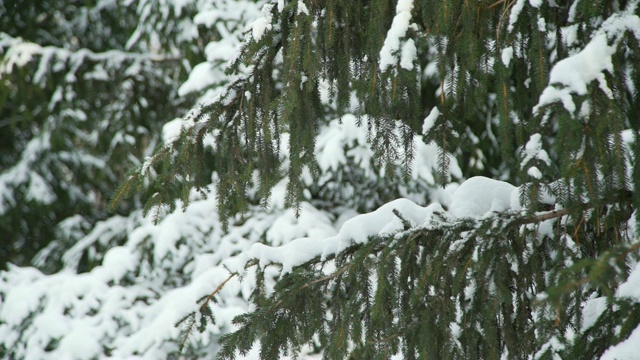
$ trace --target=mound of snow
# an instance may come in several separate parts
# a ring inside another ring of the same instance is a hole
[[[520,189],[506,182],[479,176],[468,179],[462,183],[455,191],[452,196],[452,201],[448,212],[458,218],[466,218],[470,217],[474,218],[481,217],[488,213],[495,212],[499,212],[519,207],[517,200]]]

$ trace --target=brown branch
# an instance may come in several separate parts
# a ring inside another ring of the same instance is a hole
[[[506,2],[508,0],[499,0],[490,5],[488,5],[486,9],[489,10],[490,10],[495,7]]]
[[[565,208],[537,214],[528,217],[516,218],[513,224],[518,225],[532,224],[562,217],[570,214],[570,210]],[[313,280],[299,287],[292,290],[297,292],[322,282],[331,280],[339,276],[349,269],[359,265],[350,263],[341,267],[334,272],[325,276]],[[335,258],[339,254],[332,254],[321,260],[320,255],[296,267],[302,267],[314,264],[323,261],[327,261]],[[219,285],[205,301],[202,307],[216,295],[229,280],[239,274],[233,272],[223,283]],[[419,228],[408,238],[414,240],[421,235],[424,235],[434,230],[432,229]],[[387,243],[382,243],[377,246],[372,247],[370,251],[375,254],[387,247]],[[362,247],[362,243],[351,246],[344,251],[348,252],[355,252]],[[260,264],[256,259],[252,259],[245,264],[245,269]],[[272,309],[279,307],[285,299],[281,298],[277,303],[269,308]],[[593,204],[584,204],[586,209],[593,208]],[[400,215],[397,210],[393,212],[396,216]],[[271,263],[266,266],[274,265],[278,265],[278,263]],[[473,229],[476,226],[470,226],[469,230]],[[640,247],[640,243],[636,243],[637,247]],[[362,261],[367,257],[362,257]],[[452,226],[452,224],[447,225]]]
[[[507,13],[507,11],[514,3],[514,1],[510,1],[504,8],[504,9],[501,14],[500,18],[496,27],[496,44],[500,43],[499,42],[500,36],[500,30],[502,26],[504,20]],[[499,0],[499,1],[491,5],[488,9],[489,9],[502,3],[506,2],[506,0]]]
[[[521,224],[527,224],[536,223],[552,219],[561,217],[569,214],[569,209],[558,209],[560,210],[555,210],[531,216],[531,217],[521,219],[518,223]]]
[[[293,291],[297,292],[303,290],[316,284],[330,280],[336,278],[342,274],[348,269],[356,266],[360,263],[355,264],[347,263],[333,273],[316,279],[305,284],[293,290]],[[277,308],[281,305],[285,298],[281,298],[277,303],[271,306],[270,310]],[[367,257],[362,257],[362,262]]]
[[[205,307],[208,304],[218,292],[221,291],[224,286],[233,278],[239,274],[236,272],[234,272],[223,282],[206,298],[200,308],[201,312]]]
[[[523,218],[518,221],[519,224],[528,224],[541,222],[543,221],[561,217],[569,214],[570,210],[566,208],[563,209],[555,210]],[[631,197],[629,197],[627,202],[624,198],[611,197],[603,199],[603,203],[597,205],[609,204],[608,205],[620,203],[630,202]],[[592,209],[596,207],[596,205],[591,203],[584,203],[581,211]],[[584,220],[585,219],[580,219],[579,226]],[[629,196],[627,195],[623,193],[623,196]]]

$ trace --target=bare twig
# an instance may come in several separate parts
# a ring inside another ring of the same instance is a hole
[[[569,214],[569,209],[558,209],[560,210],[555,210],[547,212],[540,214],[534,215],[528,218],[524,218],[519,221],[520,224],[527,224],[536,223],[552,219],[561,217]]]
[[[202,311],[205,307],[218,292],[221,291],[224,286],[233,278],[239,274],[235,272],[234,272],[223,282],[206,298],[200,308]]]
[[[488,5],[486,9],[489,10],[490,10],[495,7],[506,2],[508,0],[499,0],[490,5]]]

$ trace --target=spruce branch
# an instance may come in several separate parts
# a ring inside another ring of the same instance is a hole
[[[354,267],[354,264],[346,264],[333,273],[327,275],[313,280],[299,287],[290,291],[295,293],[300,292],[317,284],[332,280],[338,277],[350,268]],[[269,312],[278,308],[284,301],[286,297],[281,297],[278,301],[269,308]]]
[[[518,221],[519,224],[526,224],[539,223],[548,220],[556,218],[562,217],[570,213],[569,209],[564,209],[554,210],[538,214],[523,218]]]
[[[482,240],[489,233],[502,233],[505,239],[512,239],[510,234],[519,233],[521,225],[538,223],[567,216],[572,213],[567,208],[532,214],[508,211],[497,213],[492,217],[477,219],[463,219],[441,223],[433,226],[416,228],[412,231],[409,221],[395,208],[392,213],[400,219],[405,229],[401,240],[389,244],[386,237],[360,244],[354,244],[342,251],[323,258],[319,256],[293,268],[292,272],[282,276],[276,285],[276,290],[255,312],[236,318],[242,328],[226,339],[227,345],[226,353],[230,353],[240,346],[238,342],[248,336],[255,340],[262,337],[254,331],[267,331],[272,328],[263,324],[279,324],[283,326],[296,319],[298,311],[308,312],[309,308],[299,308],[300,302],[308,296],[317,296],[317,292],[310,289],[320,284],[327,283],[339,290],[343,284],[349,288],[367,259],[374,255],[378,259],[366,267],[377,267],[377,293],[372,299],[361,303],[363,297],[370,298],[365,289],[361,295],[350,295],[343,306],[337,303],[330,305],[331,311],[343,312],[347,306],[365,306],[364,317],[359,319],[365,324],[371,321],[388,322],[389,307],[404,296],[415,295],[406,306],[412,306],[420,302],[414,303],[435,282],[445,284],[453,280],[453,290],[436,290],[436,296],[463,291],[464,278],[471,272],[487,273],[487,278],[484,282],[511,276],[500,271],[510,261],[505,259],[497,270],[483,270],[493,266],[490,259],[496,251],[517,246],[517,242],[487,242]],[[569,291],[578,291],[589,284],[601,284],[602,273],[597,266],[586,276],[579,276],[576,281],[560,282],[561,286],[552,289],[551,300],[556,299]],[[413,284],[405,289],[407,293],[399,298],[387,287],[398,282],[398,274],[393,270],[398,258],[409,263],[422,259],[419,271],[400,270],[401,278]],[[345,258],[345,263],[329,274],[323,276],[306,271],[322,263]],[[393,329],[377,333],[362,346],[377,346],[384,343],[384,339],[398,339]],[[552,306],[555,315],[550,320],[556,327],[563,326],[568,320],[553,300],[535,306]],[[336,330],[341,341],[347,342],[351,339],[359,339],[360,330],[343,327],[341,321]],[[306,330],[286,336],[292,336],[275,347],[279,349],[289,342],[295,343],[319,330]],[[619,249],[607,256],[622,261],[630,253],[636,250],[640,244]],[[438,254],[448,254],[453,250],[453,257],[461,259],[459,264],[451,259],[442,264],[437,263]],[[411,249],[422,253],[414,260],[405,259],[403,253]],[[206,301],[212,298],[237,273],[234,273],[213,291]],[[487,255],[480,261],[471,259],[479,247]],[[463,270],[454,277],[447,275],[449,271],[461,265]],[[449,239],[462,239],[461,245],[452,250]],[[411,319],[398,319],[408,327],[417,327]],[[259,265],[259,259],[252,259],[246,263],[245,268]],[[610,204],[628,201],[623,197],[609,199]],[[314,321],[327,322],[322,316],[315,314]],[[490,305],[476,304],[482,309],[495,309]],[[313,329],[320,329],[324,326],[314,322]],[[595,264],[605,264],[604,258],[599,258]],[[592,208],[593,204],[584,204],[582,208]],[[507,292],[514,290],[507,286],[502,289]],[[282,265],[274,262],[266,265]]]
[[[442,236],[447,232],[457,228],[459,232],[470,231],[481,228],[484,223],[492,225],[497,217],[512,217],[511,221],[507,221],[507,226],[517,226],[538,223],[553,219],[562,217],[570,214],[569,209],[561,209],[530,215],[521,215],[509,211],[501,212],[496,212],[494,217],[482,219],[464,219],[451,223],[443,223],[438,226],[426,228],[422,227],[416,228],[408,234],[407,240],[414,241],[422,236],[435,234]],[[335,259],[336,257],[354,254],[368,244],[355,244],[348,247],[339,254],[329,254],[324,258],[317,256],[302,264],[293,268],[306,268]],[[349,268],[354,266],[354,264],[348,264],[341,267],[333,273],[314,280],[299,288],[301,290],[322,282],[336,278]],[[230,280],[239,274],[235,271],[209,295],[205,301],[205,303],[211,300],[224,286]],[[403,225],[404,231],[411,230],[411,223],[396,209],[391,210],[401,221]],[[386,242],[379,242],[372,246],[369,254],[376,254],[388,247]],[[259,259],[250,259],[245,266],[245,269],[260,265]],[[265,267],[283,265],[276,262],[270,262]],[[590,204],[585,204],[584,210],[595,207]],[[621,202],[619,201],[611,201],[610,205]]]
[[[176,62],[184,60],[184,57],[175,55],[162,54],[144,53],[116,50],[113,49],[101,52],[95,52],[86,48],[75,51],[69,49],[65,47],[51,46],[44,46],[24,39],[20,37],[13,37],[3,32],[3,42],[12,44],[12,46],[28,46],[36,50],[33,55],[41,55],[46,52],[59,54],[60,57],[84,59],[96,62],[112,62],[116,59],[131,61],[171,62]]]
[[[202,332],[205,324],[204,317],[209,318],[213,321],[211,310],[206,307],[218,292],[219,293],[230,280],[239,274],[235,272],[222,282],[216,289],[203,300],[199,300],[198,302],[203,301],[201,306],[198,308],[202,316],[201,321],[202,326],[198,329]],[[195,328],[196,318],[196,312],[193,311],[177,322],[175,327],[186,323],[184,335],[181,340],[179,350],[182,351],[185,347]]]
[[[403,227],[405,231],[409,230],[412,226],[410,222],[396,209],[394,208],[392,211],[395,216],[399,218],[402,223]]]
[[[239,275],[237,272],[233,272],[232,274],[219,285],[216,288],[211,294],[207,296],[200,307],[201,312],[202,311],[214,297],[215,295],[219,293],[230,280]]]
[[[191,312],[191,313],[176,323],[176,327],[182,324],[184,324],[185,333],[180,342],[179,351],[181,352],[185,349],[188,342],[195,327],[196,320],[195,317],[195,312]]]
[[[138,180],[138,174],[132,174],[128,179],[128,180],[121,185],[117,192],[115,192],[109,204],[109,212],[113,212],[122,198],[128,196],[131,190],[133,183]]]

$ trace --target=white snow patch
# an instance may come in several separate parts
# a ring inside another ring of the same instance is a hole
[[[310,15],[309,9],[308,9],[306,5],[302,0],[298,0],[297,7],[297,15],[304,14],[308,16]]]
[[[640,301],[640,262],[635,267],[635,269],[631,273],[626,281],[618,288],[617,293],[617,297],[630,298]]]
[[[434,106],[431,110],[429,115],[424,119],[422,129],[422,135],[426,135],[434,125],[437,119],[440,115],[440,112],[437,106]]]
[[[535,133],[531,135],[529,140],[525,146],[523,150],[524,154],[523,160],[521,162],[521,168],[524,168],[530,160],[537,159],[550,166],[551,162],[549,155],[546,150],[542,149],[541,134]]]
[[[0,173],[0,215],[4,214],[10,207],[15,206],[17,200],[12,189],[20,185],[28,183],[28,191],[27,195],[28,199],[40,202],[44,204],[51,204],[57,197],[40,173],[34,168],[37,161],[43,153],[49,150],[51,146],[49,133],[43,133],[42,136],[37,136],[30,140],[23,151],[20,159],[15,165]]]
[[[542,4],[542,0],[529,0],[530,5],[535,8],[539,8]]]
[[[179,87],[178,92],[178,96],[184,96],[190,93],[197,92],[202,90],[216,83],[217,81],[215,76],[211,76],[214,74],[214,65],[208,62],[203,62],[195,66],[189,74],[188,79]]]
[[[400,50],[401,42],[401,38],[405,37],[410,24],[411,16],[411,11],[414,9],[413,0],[399,0],[396,7],[396,14],[392,22],[391,28],[389,29],[382,48],[380,52],[380,62],[379,66],[381,71],[384,72],[390,67],[396,64],[398,60],[396,53]],[[406,69],[412,69],[415,58],[415,43],[412,48],[410,47],[405,50],[403,46],[401,57],[402,57],[401,66]],[[411,64],[410,68],[407,64]]]
[[[513,57],[513,53],[514,53],[513,47],[509,46],[511,47],[504,48],[501,53],[501,57],[503,64],[508,68]]]
[[[29,184],[28,191],[26,195],[27,199],[37,201],[45,205],[49,205],[55,201],[57,197],[51,188],[42,176],[37,173],[32,171],[29,175]]]
[[[413,70],[413,64],[416,58],[417,54],[417,50],[413,39],[408,39],[402,47],[400,66],[407,70]]]
[[[367,147],[367,131],[366,127],[358,126],[356,116],[349,114],[343,116],[340,120],[333,120],[326,130],[321,132],[316,141],[315,151],[317,155],[317,162],[321,169],[325,170],[335,170],[347,163],[347,155],[354,155],[356,164],[364,165],[370,162],[373,156],[373,152]],[[345,152],[345,147],[349,149]]]
[[[336,233],[331,220],[326,213],[317,209],[307,202],[300,203],[301,208],[297,218],[294,209],[288,209],[274,220],[272,226],[266,231],[266,239],[272,245],[279,245],[287,243],[293,239],[307,237],[311,239],[321,239],[336,235]]]
[[[273,17],[271,13],[273,8],[273,4],[265,4],[262,9],[260,17],[252,22],[249,26],[253,37],[255,41],[259,41],[263,36],[265,32],[272,29],[272,25]]]
[[[587,300],[583,307],[583,316],[584,318],[581,331],[585,331],[592,327],[596,322],[598,318],[602,313],[606,309],[607,303],[606,297],[598,297],[596,298],[592,298]]]
[[[511,209],[511,200],[512,192],[517,188],[509,183],[480,176],[476,176],[467,180],[453,193],[452,202],[449,210],[451,214],[458,218],[476,218],[485,216],[487,213],[500,212]]]
[[[627,9],[624,14],[615,14],[608,18],[590,41],[581,51],[562,60],[555,64],[551,71],[549,85],[542,93],[537,104],[534,108],[534,113],[538,113],[540,107],[556,102],[560,100],[567,111],[574,113],[576,109],[571,94],[584,95],[588,92],[588,84],[597,79],[600,88],[609,98],[613,98],[613,94],[606,81],[604,71],[613,73],[612,55],[617,51],[617,46],[626,31],[631,31],[640,41],[640,18]]]
[[[587,84],[593,80],[604,76],[601,71],[605,70],[610,72],[614,71],[611,56],[616,51],[607,44],[607,38],[605,34],[599,34],[593,38],[581,52],[557,63],[552,70],[550,76],[550,83],[564,85],[572,88],[577,94],[582,95],[587,94]]]
[[[539,32],[545,32],[546,30],[546,22],[544,18],[543,17],[539,17],[537,23]]]
[[[571,47],[575,44],[578,39],[578,34],[579,24],[575,24],[569,26],[563,27],[561,28],[561,32],[564,44],[568,47]]]
[[[577,11],[577,6],[579,5],[580,1],[574,1],[571,5],[569,9],[568,18],[568,22],[571,23],[575,22],[575,18]]]
[[[517,0],[517,1],[513,6],[510,13],[509,18],[508,30],[509,32],[513,31],[514,27],[514,25],[517,21],[520,14],[524,7],[525,3],[526,0]]]
[[[177,118],[170,121],[165,124],[162,129],[162,138],[165,145],[168,145],[180,137],[181,132],[182,128],[183,120],[182,118]]]
[[[625,340],[607,349],[600,359],[601,360],[637,360],[639,355],[638,344],[640,344],[640,325],[633,330],[633,331],[629,337]],[[636,284],[637,287],[640,284]]]
[[[0,61],[0,74],[6,73],[7,74],[12,72],[14,65],[21,69],[36,56],[40,55],[44,50],[40,45],[30,42],[26,42],[21,39],[13,39],[12,43],[9,45],[1,63]]]
[[[282,246],[274,247],[258,243],[254,244],[248,252],[248,257],[258,259],[262,267],[272,262],[282,264],[282,274],[290,272],[293,268],[319,256],[324,259],[336,254],[354,244],[361,244],[370,241],[372,237],[393,234],[403,230],[403,225],[399,218],[393,214],[393,210],[398,210],[402,216],[414,226],[418,226],[429,223],[434,213],[445,211],[439,204],[432,204],[426,207],[422,207],[407,199],[401,198],[383,205],[373,212],[356,216],[346,221],[337,235],[322,239],[315,239],[307,237],[294,240]]]
[[[536,179],[542,179],[542,174],[540,170],[537,167],[533,166],[527,170],[527,174],[532,177]]]
[[[82,321],[75,321],[73,327],[70,332],[65,335],[60,342],[59,348],[55,351],[60,354],[61,358],[78,359],[87,359],[102,356],[102,345],[97,336],[96,325],[89,319]]]
[[[138,262],[137,256],[132,253],[130,249],[122,246],[118,246],[111,249],[105,254],[102,265],[93,270],[98,276],[104,280],[104,282],[113,281],[117,282],[121,279],[128,273],[134,270]]]

